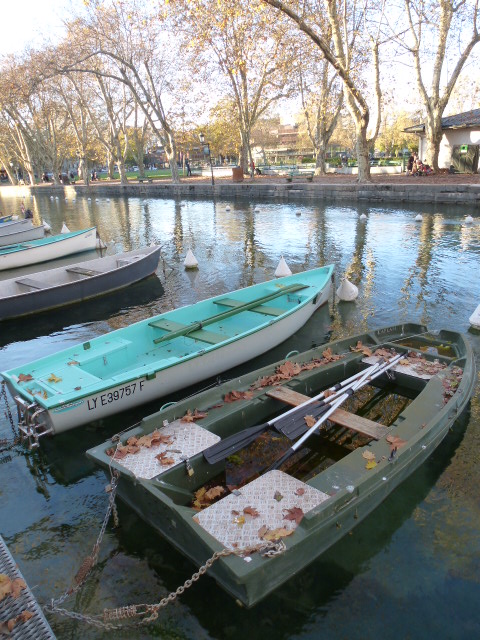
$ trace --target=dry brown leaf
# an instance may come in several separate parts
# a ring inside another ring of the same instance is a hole
[[[19,578],[15,578],[12,582],[11,592],[12,596],[12,597],[16,599],[20,594],[22,590],[26,588],[27,586],[26,582],[23,579]]]
[[[272,530],[268,530],[263,537],[264,540],[271,541],[276,541],[282,538],[292,535],[294,533],[294,529],[279,528]]]
[[[156,456],[155,457],[159,462],[162,466],[168,466],[174,464],[175,462],[174,458],[168,457],[167,451],[163,451],[165,452],[162,452]]]
[[[72,361],[67,362],[67,365],[71,366],[74,365],[79,365],[81,364],[77,361],[74,360]]]
[[[305,491],[305,489],[301,487],[299,487],[295,492],[296,495],[300,496],[304,495]]]
[[[185,415],[181,418],[181,422],[194,422],[197,420],[205,418],[208,414],[205,412],[200,411],[196,408],[193,413],[190,409],[189,409]]]
[[[49,382],[58,383],[62,381],[62,378],[58,377],[53,373],[51,373],[49,378],[46,380]]]
[[[0,601],[2,601],[4,597],[5,597],[11,593],[11,584],[12,582],[10,578],[5,574],[0,574]]]
[[[253,507],[248,506],[243,509],[243,513],[252,517],[255,518],[259,517],[259,512]]]
[[[403,446],[407,443],[407,441],[397,436],[393,435],[389,435],[385,438],[389,443],[392,449],[395,448],[399,448]]]
[[[309,415],[304,416],[304,420],[308,428],[309,428],[313,427],[316,422],[316,420],[313,416]]]
[[[284,516],[283,516],[285,520],[293,521],[298,525],[304,517],[304,513],[301,508],[297,507],[292,507],[292,508],[284,510],[285,514]]]
[[[211,501],[223,494],[225,491],[224,487],[220,486],[216,486],[206,491],[205,496],[207,500]]]
[[[33,378],[30,374],[26,374],[20,373],[18,377],[18,381],[21,382],[25,382],[33,380]]]
[[[250,391],[236,391],[234,390],[224,395],[224,403],[231,403],[239,400],[250,399],[253,397],[253,393]]]
[[[276,491],[273,497],[278,502],[279,502],[283,499],[283,495],[278,491]]]
[[[362,453],[362,457],[363,457],[367,460],[374,460],[376,457],[374,453],[371,451],[367,450]]]

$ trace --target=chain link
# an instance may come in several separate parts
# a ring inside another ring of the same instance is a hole
[[[2,380],[1,386],[1,390],[0,395],[3,399],[5,406],[5,414],[9,422],[14,436],[13,440],[3,439],[0,440],[0,453],[11,450],[17,445],[20,440],[20,437],[13,418],[10,408],[6,391],[6,382]]]

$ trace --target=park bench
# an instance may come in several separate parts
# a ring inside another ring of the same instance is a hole
[[[141,183],[146,182],[151,183],[153,182],[153,178],[146,177],[142,178],[138,177],[137,179],[139,183]]]
[[[313,181],[314,172],[312,171],[302,171],[304,172],[296,171],[291,171],[287,173],[286,178],[287,182],[291,182],[294,180],[302,179],[306,179],[309,183]]]

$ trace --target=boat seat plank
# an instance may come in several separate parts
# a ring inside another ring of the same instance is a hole
[[[103,273],[103,272],[91,269],[80,267],[71,267],[66,269],[67,272],[81,275],[90,276],[99,275]]]
[[[261,314],[275,316],[279,316],[285,313],[286,309],[264,305],[260,305],[252,308],[250,311],[261,313]],[[215,304],[222,305],[231,308],[237,308],[243,306],[245,302],[229,298],[222,298],[222,299],[214,301]]]
[[[378,423],[339,408],[337,408],[328,419],[339,426],[349,429],[378,440],[386,434],[387,427]],[[281,401],[291,406],[298,406],[308,400],[309,396],[301,394],[287,387],[278,387],[266,393],[267,396]],[[308,406],[305,410],[308,412]]]
[[[202,329],[196,329],[183,336],[211,344],[218,344],[226,340],[230,337]],[[160,319],[149,323],[150,326],[170,332],[189,328],[188,325],[183,324],[166,319]],[[163,340],[163,336],[161,338],[154,340],[154,344]]]
[[[18,284],[20,284],[30,288],[37,289],[44,289],[47,285],[37,280],[30,278],[23,278],[15,281]]]

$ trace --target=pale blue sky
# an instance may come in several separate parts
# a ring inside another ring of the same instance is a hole
[[[21,0],[17,2],[3,0],[1,4],[0,25],[0,55],[21,52],[28,44],[39,45],[46,38],[57,39],[62,34],[62,19],[71,14],[72,6],[82,1],[80,0],[33,0]]]

